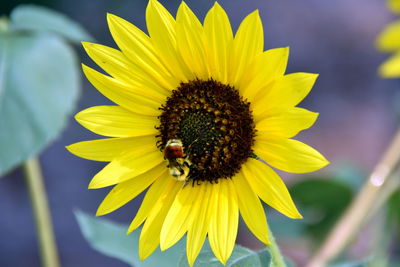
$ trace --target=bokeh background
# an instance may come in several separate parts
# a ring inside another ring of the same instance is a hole
[[[336,0],[332,1],[310,0],[220,0],[220,4],[226,9],[235,31],[243,18],[255,9],[259,9],[265,31],[265,49],[286,46],[291,48],[287,72],[312,72],[321,74],[311,93],[301,106],[320,113],[319,119],[313,128],[299,135],[299,139],[315,147],[332,162],[330,166],[313,175],[322,177],[348,165],[356,166],[366,172],[370,171],[386,147],[397,126],[397,119],[400,112],[400,84],[398,80],[383,80],[376,75],[376,68],[387,56],[376,51],[374,41],[377,35],[387,23],[396,18],[386,8],[383,0]],[[93,214],[108,190],[88,190],[87,186],[92,176],[102,168],[103,164],[80,159],[67,152],[64,146],[80,141],[99,138],[82,127],[71,118],[61,136],[43,151],[40,158],[43,169],[61,261],[63,266],[127,266],[125,264],[100,254],[91,249],[81,234],[73,213],[76,208]],[[22,171],[17,168],[0,180],[0,266],[40,266],[34,223]],[[17,4],[32,3],[49,7],[65,14],[83,25],[99,43],[116,47],[107,28],[106,13],[110,12],[124,18],[145,30],[145,10],[148,0],[83,1],[65,0],[15,1],[0,1],[0,14],[7,15]],[[92,106],[110,103],[92,87],[82,75],[82,91],[76,111]],[[139,198],[106,217],[127,224],[133,217],[140,202]],[[185,1],[202,20],[213,2],[206,0]],[[308,257],[307,250],[295,253],[282,237],[283,250],[301,263]],[[253,248],[261,247],[244,229],[239,235],[239,242]],[[174,0],[160,0],[174,15],[180,2]],[[94,66],[81,47],[76,47],[82,62]],[[290,184],[303,176],[283,174],[284,179]],[[369,248],[361,247],[359,254],[367,253]],[[279,214],[282,222],[290,221]]]

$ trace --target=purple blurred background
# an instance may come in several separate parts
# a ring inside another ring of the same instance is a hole
[[[340,0],[332,1],[310,0],[246,0],[228,0],[219,2],[227,11],[235,31],[245,15],[258,8],[264,24],[265,40],[265,49],[286,46],[291,46],[288,72],[312,72],[321,74],[311,93],[301,106],[320,113],[319,119],[313,128],[300,135],[299,139],[315,147],[333,163],[320,173],[328,172],[343,162],[351,162],[370,170],[386,147],[395,130],[400,109],[400,82],[395,80],[383,80],[377,77],[376,68],[386,57],[375,50],[374,39],[383,27],[395,18],[386,8],[383,0]],[[63,266],[126,266],[125,264],[102,255],[92,250],[82,236],[73,214],[73,209],[80,209],[93,215],[108,190],[86,190],[92,176],[101,169],[104,164],[84,160],[76,157],[66,151],[64,146],[80,141],[99,138],[82,127],[71,118],[68,126],[57,141],[51,144],[41,155],[41,162],[43,167],[60,255]],[[0,266],[40,266],[34,223],[22,172],[15,170],[0,180]],[[145,15],[146,0],[85,1],[53,0],[29,1],[43,5],[64,13],[84,26],[96,39],[98,43],[116,47],[107,28],[106,12],[115,13],[145,30]],[[92,106],[110,103],[92,87],[86,79],[82,78],[82,94],[76,111]],[[140,198],[106,217],[127,224],[132,219],[140,202]],[[193,1],[186,2],[202,20],[214,1]],[[0,4],[0,14],[6,14],[15,6],[26,1],[8,1]],[[174,15],[180,2],[175,0],[160,0]],[[80,47],[76,47],[84,63],[93,64]]]

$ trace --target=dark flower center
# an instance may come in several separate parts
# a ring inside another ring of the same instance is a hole
[[[177,89],[173,90],[171,95],[160,109],[163,111],[159,118],[161,124],[157,128],[160,132],[157,145],[162,152],[170,139],[181,139],[185,156],[191,161],[190,169],[187,179],[198,184],[203,181],[216,182],[221,178],[229,178],[238,173],[243,163],[253,155],[252,147],[254,143],[255,131],[254,123],[250,109],[250,103],[243,99],[234,87],[212,80],[196,80],[181,84]]]

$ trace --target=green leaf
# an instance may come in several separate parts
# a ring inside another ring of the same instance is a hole
[[[80,73],[76,56],[73,50],[61,39],[55,35],[43,34],[30,34],[18,32],[1,32],[0,37],[0,157],[0,175],[11,169],[42,150],[50,141],[54,140],[66,124],[67,116],[72,112],[78,95],[80,79]]]
[[[268,249],[264,248],[266,249],[264,249],[257,251],[257,253],[261,263],[261,266],[270,266],[272,262],[272,258],[270,253]]]
[[[326,267],[359,267],[376,266],[387,266],[385,265],[375,265],[371,263],[372,258],[370,257],[368,257],[368,258],[353,262],[343,262],[331,264]]]
[[[127,236],[126,233],[128,226],[118,224],[105,219],[88,215],[80,211],[76,211],[75,214],[84,237],[94,249],[103,254],[118,259],[136,267],[176,267],[179,259],[185,250],[185,242],[182,240],[166,251],[162,252],[158,249],[149,257],[143,261],[140,260],[138,254],[138,246],[140,233],[139,229]]]
[[[137,245],[132,238],[133,236],[137,236],[138,232],[134,232],[131,237],[125,234],[127,228],[121,225],[109,221],[105,219],[102,219],[90,216],[80,211],[76,211],[75,214],[84,237],[94,249],[108,256],[116,258],[133,265],[135,262],[134,254],[137,253]]]
[[[396,190],[391,196],[388,201],[388,215],[390,220],[395,222],[398,225],[400,225],[400,189]]]
[[[13,10],[10,16],[11,20],[11,28],[15,30],[42,31],[52,32],[64,37],[73,42],[78,43],[82,41],[92,41],[93,39],[86,30],[77,23],[70,19],[65,15],[44,7],[33,5],[20,5]]]
[[[243,247],[239,245],[235,245],[234,251],[229,259],[225,265],[221,264],[214,254],[209,248],[202,251],[197,258],[193,266],[196,267],[200,267],[204,266],[211,267],[256,267],[269,266],[271,262],[271,256],[268,250],[266,249],[257,252]],[[189,265],[187,261],[186,254],[181,259],[178,266],[181,267],[188,267]]]
[[[311,178],[313,179],[303,180],[292,186],[290,191],[295,202],[299,207],[304,217],[302,221],[305,225],[305,231],[317,241],[322,240],[348,205],[349,205],[353,197],[353,190],[349,185],[333,178],[329,179],[321,179]]]

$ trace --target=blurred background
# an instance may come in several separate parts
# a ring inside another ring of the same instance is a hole
[[[377,67],[387,56],[376,51],[374,44],[375,38],[387,23],[394,20],[395,16],[389,12],[382,0],[337,0],[333,1],[305,0],[301,1],[293,0],[226,0],[218,2],[225,8],[235,31],[243,17],[258,8],[264,25],[265,49],[287,46],[291,48],[287,72],[311,72],[321,74],[311,93],[300,106],[320,113],[320,117],[313,128],[299,135],[299,139],[318,149],[333,164],[311,176],[323,179],[339,174],[346,178],[364,179],[388,144],[397,127],[398,116],[400,112],[400,80],[383,80],[376,75]],[[76,208],[93,215],[109,189],[87,190],[90,179],[105,165],[78,158],[67,152],[64,146],[80,141],[99,138],[71,119],[60,137],[42,152],[40,158],[43,169],[62,266],[126,266],[126,264],[100,254],[91,249],[81,234],[73,212]],[[22,171],[16,169],[0,180],[0,266],[40,266],[34,223]],[[147,0],[102,0],[90,1],[56,0],[20,1],[8,0],[0,2],[0,15],[7,15],[17,4],[32,3],[45,6],[65,14],[85,27],[98,42],[116,48],[107,27],[106,12],[118,15],[145,30],[145,11]],[[294,243],[286,239],[285,234],[289,229],[277,229],[277,239],[281,242],[284,253],[301,265],[307,259],[312,248],[307,238],[299,239]],[[95,90],[82,75],[82,90],[76,111],[95,105],[108,104],[108,100]],[[106,217],[125,224],[130,223],[141,201],[141,197]],[[202,20],[214,1],[185,1]],[[354,259],[367,255],[374,241],[361,239],[351,251]],[[260,248],[261,244],[251,237],[247,230],[243,229],[239,234],[238,242],[252,248]],[[273,230],[281,224],[294,225],[290,220],[270,211],[271,217]],[[180,2],[172,0],[159,0],[174,15]],[[282,174],[286,182],[291,185],[305,176]],[[79,45],[77,50],[82,62],[94,66]]]

